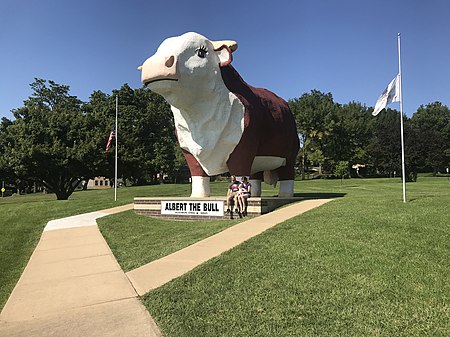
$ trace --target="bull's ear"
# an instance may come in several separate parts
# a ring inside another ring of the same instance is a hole
[[[219,66],[222,67],[226,66],[232,62],[232,52],[228,46],[227,45],[223,45],[218,48],[213,50],[217,53],[218,56],[220,61]]]
[[[238,45],[236,41],[230,40],[223,40],[219,41],[211,41],[215,50],[217,50],[224,45],[228,46],[231,51],[232,52],[236,51],[236,50],[238,47]]]

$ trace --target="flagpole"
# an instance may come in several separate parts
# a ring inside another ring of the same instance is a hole
[[[116,96],[116,105],[115,124],[115,181],[114,188],[115,186],[114,196],[114,200],[117,201],[117,182],[118,164],[117,166],[118,160],[117,162],[118,152],[117,148],[118,146],[118,93]]]
[[[399,75],[399,81],[400,103],[400,115],[401,137],[401,144],[402,152],[401,156],[402,166],[402,181],[403,199],[403,203],[406,203],[406,181],[405,162],[404,139],[403,116],[403,110],[402,87],[402,82],[401,59],[401,51],[400,53],[401,47],[400,41],[401,39],[401,35],[402,34],[398,33],[398,53]]]

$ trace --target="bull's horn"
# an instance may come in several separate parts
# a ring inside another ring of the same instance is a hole
[[[137,70],[141,71],[142,69],[142,65],[138,67],[137,66]]]
[[[211,41],[213,45],[214,49],[217,49],[224,45],[228,46],[233,53],[238,47],[238,45],[236,41],[228,40],[223,40],[221,41]]]

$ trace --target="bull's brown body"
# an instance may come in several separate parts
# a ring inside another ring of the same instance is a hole
[[[252,87],[246,83],[232,66],[229,64],[221,68],[222,79],[229,90],[236,95],[245,107],[244,118],[244,130],[240,141],[228,159],[227,164],[230,174],[241,176],[251,176],[251,178],[262,180],[262,172],[251,172],[251,167],[255,156],[269,156],[285,158],[286,164],[276,170],[279,180],[293,180],[295,174],[294,169],[295,161],[299,148],[299,141],[294,118],[287,102],[269,90]],[[195,158],[188,151],[182,150],[188,163],[192,176],[208,176]]]

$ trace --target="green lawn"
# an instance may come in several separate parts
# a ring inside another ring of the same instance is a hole
[[[144,296],[144,303],[166,336],[427,336],[450,336],[450,182],[445,178],[427,178],[407,185],[407,204],[402,203],[401,183],[399,179],[347,180],[341,185],[340,181],[305,181],[296,183],[296,191],[304,195],[328,195],[332,193],[345,196],[319,208],[285,222],[206,263],[191,272]]]
[[[239,220],[191,221],[175,221],[150,218],[135,214],[133,210],[117,214],[104,217],[96,220],[103,235],[109,244],[115,256],[122,268],[125,272],[129,271],[159,258],[163,257],[219,232],[237,223]]]
[[[419,177],[418,182],[407,184],[407,204],[402,204],[401,179],[371,179],[325,180],[295,182],[297,195],[314,197],[343,196],[334,201],[281,224],[204,264],[187,274],[144,296],[142,300],[166,336],[431,336],[450,336],[450,181],[446,178]],[[160,185],[119,190],[119,202],[110,201],[114,191],[87,191],[75,193],[69,201],[56,201],[53,196],[23,196],[0,199],[0,207],[3,215],[0,227],[0,309],[6,300],[36,244],[45,223],[51,219],[132,202],[133,196],[189,195],[190,185]],[[132,211],[102,218],[100,227],[124,269],[132,269],[231,225],[230,221],[205,223],[155,220],[136,216]],[[227,183],[213,183],[212,195],[224,195]],[[275,193],[270,189],[262,191],[266,196]]]

